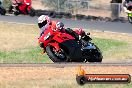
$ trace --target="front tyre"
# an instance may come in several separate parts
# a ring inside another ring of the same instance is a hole
[[[63,50],[62,48],[59,52],[56,52],[54,47],[49,45],[49,46],[46,47],[46,52],[50,59],[54,62],[67,62],[67,58],[64,51]]]
[[[14,12],[14,15],[17,16],[21,13],[17,10],[17,11]]]
[[[93,55],[89,57],[91,58],[88,59],[88,62],[102,62],[102,59],[103,57],[101,53],[97,51],[93,52]]]
[[[99,48],[95,45],[93,45],[97,48],[96,49],[92,49],[91,51],[90,58],[89,57],[88,62],[102,62],[102,61],[103,58],[102,53]]]

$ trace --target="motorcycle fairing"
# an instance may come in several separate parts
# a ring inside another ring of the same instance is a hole
[[[75,38],[68,34],[64,33],[60,33],[56,34],[53,38],[53,40],[55,40],[59,43],[61,43],[68,40],[74,40]]]
[[[69,58],[70,56],[72,60],[76,61],[77,60],[78,61],[83,59],[79,59],[83,57],[82,55],[81,48],[81,44],[77,44],[79,43],[74,40],[68,40],[66,41],[65,41],[61,43],[60,44],[60,45],[64,50],[67,54],[68,56],[69,54]]]

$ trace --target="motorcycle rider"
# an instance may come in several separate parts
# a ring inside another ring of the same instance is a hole
[[[125,12],[128,13],[132,13],[131,11],[132,7],[132,0],[124,0],[123,3],[123,7]]]
[[[79,35],[83,37],[84,35],[86,38],[86,35],[84,31],[81,30],[83,29],[79,29],[74,31],[72,29],[68,28],[66,28],[65,30],[64,25],[62,22],[54,21],[51,20],[50,17],[49,17],[45,15],[41,15],[38,19],[38,26],[40,29],[40,35],[38,39],[41,37],[45,30],[48,30],[49,26],[50,28],[51,26],[55,33],[56,30],[61,31],[61,32],[70,34],[72,36],[78,41],[80,37],[79,36]],[[45,53],[44,45],[41,41],[39,44],[39,45],[44,51]],[[87,41],[87,38],[86,39]]]
[[[26,0],[12,0],[12,4],[13,4],[9,9],[9,11],[10,13],[13,8],[13,6],[15,11],[19,11],[19,6],[23,5],[24,4],[26,3],[26,7],[25,8],[26,13],[28,13],[27,9],[28,7],[29,4],[30,6],[30,3],[27,3],[26,2]],[[31,0],[28,1],[31,2]]]
[[[19,11],[19,8],[18,7],[23,4],[24,0],[11,0],[12,4],[9,8],[9,14],[14,7],[14,11]]]
[[[24,2],[24,0],[12,0],[13,5],[17,6],[15,7],[22,5]]]
[[[40,30],[40,34],[38,39],[41,37],[45,30],[48,30],[49,27],[53,27],[51,28],[55,30],[56,28],[57,21],[51,21],[50,17],[49,17],[45,15],[41,15],[38,19],[38,26]],[[43,49],[42,55],[45,51],[43,42],[39,42],[39,46]]]
[[[81,39],[81,37],[84,41],[88,41],[92,39],[88,36],[87,35],[81,28],[73,30],[70,28],[66,28],[65,30],[64,25],[62,22],[58,22],[56,25],[56,28],[60,30],[61,32],[65,32],[69,34],[75,38],[76,41],[77,39],[77,41]],[[91,33],[87,34],[90,35],[90,34]]]

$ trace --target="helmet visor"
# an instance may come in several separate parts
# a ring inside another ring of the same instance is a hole
[[[47,20],[43,21],[42,23],[38,23],[39,28],[41,28],[45,26],[47,24]]]

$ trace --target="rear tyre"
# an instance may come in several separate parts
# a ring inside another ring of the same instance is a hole
[[[46,47],[46,52],[50,59],[54,62],[67,62],[67,58],[64,51],[63,50],[62,48],[60,52],[61,53],[57,53],[53,50],[56,49],[54,47],[49,45],[49,46]]]
[[[1,15],[5,15],[6,14],[6,10],[2,7],[0,7],[0,13]]]
[[[29,15],[32,17],[36,16],[35,15],[35,11],[32,7],[30,11],[29,10]]]

